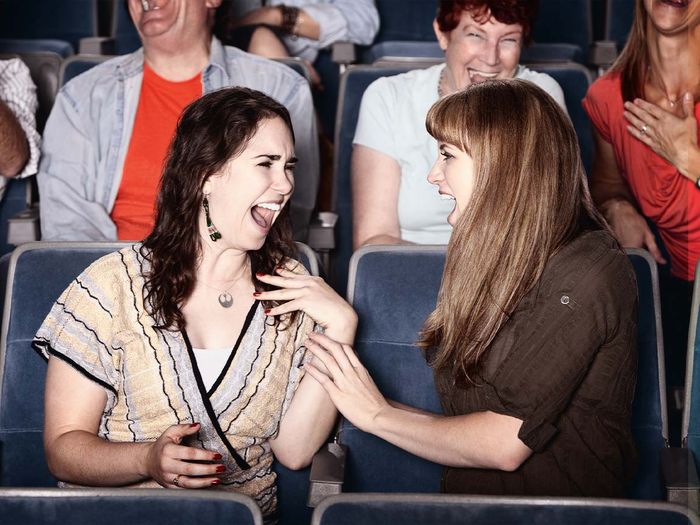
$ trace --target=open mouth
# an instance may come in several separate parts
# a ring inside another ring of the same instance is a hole
[[[689,0],[660,0],[660,2],[666,5],[667,5],[678,8],[684,8],[688,6]]]
[[[443,200],[450,200],[454,201],[455,199],[455,197],[449,194],[439,192],[440,199]]]
[[[472,83],[476,83],[497,78],[499,72],[486,72],[468,68],[468,72],[469,76]]]
[[[282,207],[280,203],[268,202],[262,202],[252,207],[250,213],[255,223],[263,230],[268,231],[271,227],[274,221],[276,214],[280,211]]]

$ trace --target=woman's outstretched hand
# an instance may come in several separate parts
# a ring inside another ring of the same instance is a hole
[[[180,444],[186,436],[196,434],[200,428],[199,423],[173,425],[165,430],[157,440],[150,445],[147,452],[145,462],[148,476],[165,488],[204,488],[214,486],[220,483],[218,475],[225,471],[224,465],[215,463],[193,463],[193,461],[206,461],[215,462],[221,460],[221,455],[210,451]]]
[[[640,99],[635,99],[634,103],[626,102],[624,115],[629,124],[627,128],[629,133],[648,146],[656,153],[674,166],[685,176],[694,181],[691,174],[696,167],[691,166],[691,160],[690,150],[698,147],[697,124],[694,112],[694,103],[692,94],[686,93],[682,98],[683,117],[680,117],[656,105]]]
[[[337,408],[345,418],[358,428],[367,432],[371,432],[377,416],[390,405],[378,389],[367,370],[360,362],[350,345],[340,343],[322,334],[314,333],[309,335],[307,349],[313,353],[315,359],[303,365],[307,372],[322,385]],[[317,360],[321,363],[326,370],[322,370]]]
[[[313,319],[319,325],[324,328],[324,332],[335,340],[353,344],[357,323],[357,316],[353,308],[332,289],[322,278],[314,276],[297,274],[285,268],[278,268],[275,275],[257,274],[257,279],[280,289],[262,292],[255,292],[254,296],[260,300],[278,301],[284,303],[265,311],[267,315],[275,316],[295,311],[303,311]]]

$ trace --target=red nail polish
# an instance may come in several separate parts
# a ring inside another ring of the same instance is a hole
[[[226,467],[223,465],[219,465],[221,466],[217,466],[216,471],[218,473],[222,473],[226,471]]]
[[[256,272],[256,276],[259,277],[260,277],[267,275],[263,272]]]
[[[257,291],[253,293],[254,298],[255,297],[259,297],[257,296],[261,295],[261,292],[257,292]]]
[[[264,312],[267,316],[270,313],[271,309],[269,308],[265,309],[264,308]]]
[[[215,453],[213,457],[213,461],[218,461],[222,459],[222,455],[218,453]]]
[[[219,480],[213,480],[211,483],[212,486],[216,486],[220,484],[222,482]]]
[[[192,428],[197,426],[200,424],[198,423],[191,423],[189,426]]]

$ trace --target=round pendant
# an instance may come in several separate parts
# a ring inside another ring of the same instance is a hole
[[[222,307],[226,308],[230,308],[233,304],[233,299],[231,295],[227,292],[224,292],[219,295],[218,300],[218,301]]]

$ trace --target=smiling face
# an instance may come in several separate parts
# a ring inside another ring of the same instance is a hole
[[[474,83],[497,78],[504,79],[514,77],[519,62],[523,38],[523,30],[521,24],[504,24],[489,16],[476,20],[471,12],[463,11],[460,21],[456,28],[449,32],[443,33],[439,28],[435,20],[433,24],[440,46],[445,52],[446,63],[449,74],[447,91],[452,92],[462,90]]]
[[[288,201],[294,188],[293,170],[297,160],[294,156],[294,146],[290,130],[280,117],[262,120],[257,131],[239,155],[229,161],[219,173],[209,178],[204,184],[203,191],[207,196],[212,221],[222,235],[216,246],[244,251],[253,251],[261,248],[271,227]],[[200,215],[200,232],[206,243],[210,243],[203,210]]]
[[[443,199],[455,200],[455,207],[448,217],[447,222],[454,227],[470,202],[474,188],[474,165],[472,157],[455,145],[439,142],[439,157],[428,175],[428,181],[438,186],[438,192]]]

